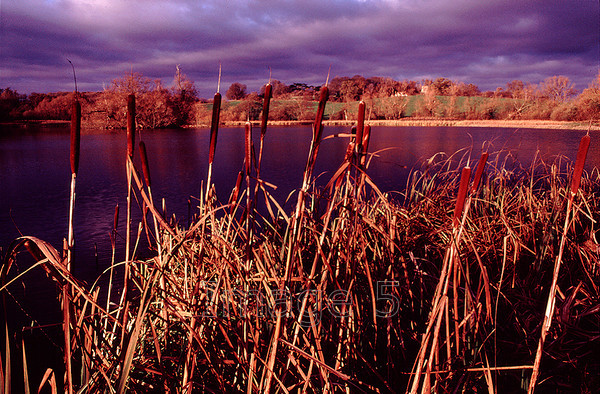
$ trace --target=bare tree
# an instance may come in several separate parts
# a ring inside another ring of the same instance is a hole
[[[568,77],[562,76],[555,76],[545,79],[541,86],[541,92],[543,96],[555,101],[559,102],[563,102],[576,95],[577,92],[573,85],[570,81]]]
[[[538,97],[538,86],[518,80],[514,80],[506,84],[506,92],[513,98],[512,102],[512,111],[509,115],[510,118],[521,118],[526,111],[534,105]]]
[[[193,81],[181,72],[179,65],[177,65],[173,83],[171,105],[173,109],[177,125],[183,125],[192,122],[194,118],[193,110],[194,106],[193,105],[197,100],[197,90]]]

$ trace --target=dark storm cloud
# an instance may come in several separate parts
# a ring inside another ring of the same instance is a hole
[[[131,69],[170,84],[177,64],[195,81],[202,95],[209,96],[214,92],[219,61],[223,64],[223,87],[235,81],[247,84],[250,90],[258,90],[268,77],[267,65],[273,69],[273,77],[287,83],[300,82],[318,85],[324,83],[329,65],[333,76],[385,76],[397,79],[414,79],[445,77],[479,85],[483,89],[493,89],[515,79],[536,83],[552,75],[566,75],[582,90],[598,74],[598,3],[590,0],[561,1],[473,0],[393,0],[283,1],[174,0],[168,1],[146,0],[115,1],[105,0],[4,0],[2,7],[0,86],[9,86],[22,92],[62,90],[71,89],[70,68],[65,59],[70,58],[76,66],[82,89],[96,90]]]

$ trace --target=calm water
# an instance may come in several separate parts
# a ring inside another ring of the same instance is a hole
[[[2,128],[0,134],[0,246],[5,250],[11,241],[20,234],[37,236],[49,242],[58,249],[67,233],[68,200],[70,183],[69,142],[68,127],[54,127],[16,129]],[[476,161],[486,140],[490,151],[507,150],[526,165],[533,158],[537,149],[545,159],[561,154],[573,160],[583,131],[525,130],[489,128],[399,127],[373,127],[370,152],[379,152],[368,171],[380,188],[386,190],[402,190],[411,167],[438,152],[450,154],[465,148],[472,149]],[[125,133],[88,130],[82,133],[80,170],[77,179],[75,215],[75,253],[76,273],[85,278],[92,278],[107,266],[111,258],[110,235],[115,204],[121,206],[120,227],[123,233],[127,190],[124,160],[126,141]],[[201,183],[206,178],[209,131],[204,129],[142,131],[141,136],[147,145],[155,202],[164,197],[168,212],[185,224],[188,214],[188,200],[195,206]],[[274,194],[282,204],[290,192],[300,186],[311,137],[310,127],[270,127],[267,134],[261,178],[278,186]],[[220,201],[226,201],[242,166],[244,153],[243,128],[222,128],[219,133],[213,178]],[[335,138],[322,142],[315,173],[325,183],[341,162],[346,151],[347,139]],[[593,132],[587,168],[600,165],[600,133]],[[325,127],[325,135],[349,131],[349,127]]]

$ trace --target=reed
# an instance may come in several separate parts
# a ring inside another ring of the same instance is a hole
[[[76,178],[79,166],[80,148],[81,118],[81,104],[76,98],[72,105],[71,122],[70,155],[71,177],[71,185],[69,211],[68,244],[67,268],[71,270],[71,255],[74,244],[73,220],[75,197]]]
[[[74,231],[73,220],[75,200],[76,179],[79,165],[80,148],[81,116],[81,106],[76,96],[72,105],[71,124],[71,139],[70,154],[71,176],[70,201],[69,205],[67,246],[66,251],[65,263],[67,271],[71,272],[72,257],[72,253],[74,246]],[[73,382],[71,360],[71,303],[70,299],[71,295],[71,289],[67,286],[62,286],[62,293],[63,328],[64,336],[64,347],[65,351],[64,355],[65,365],[65,391],[69,393],[73,393]]]
[[[218,131],[220,119],[221,103],[222,98],[220,92],[221,70],[221,65],[219,68],[219,74],[217,91],[214,96],[211,121],[210,138],[209,152],[208,171],[205,200],[207,203],[209,200],[209,196],[211,187],[212,169],[213,164],[215,155],[217,140]]]
[[[541,359],[546,336],[551,326],[555,311],[557,284],[559,276],[565,244],[569,228],[571,225],[570,217],[575,197],[578,193],[585,162],[590,143],[589,130],[588,133],[581,139],[571,180],[571,185],[567,200],[566,215],[558,253],[554,266],[552,280],[550,287],[544,318],[541,329],[540,339],[538,343],[532,374],[528,390],[530,394],[534,392],[536,387],[536,383],[540,372]]]
[[[127,156],[129,159],[133,159],[135,140],[136,122],[135,124],[136,111],[135,94],[130,94],[127,98]],[[127,165],[128,161],[126,159],[127,171],[127,179],[128,184],[127,205],[126,232],[125,261],[130,260],[131,227],[131,200],[132,196],[131,193],[132,189],[131,176],[132,169]]]
[[[272,86],[270,82],[265,85],[265,89],[263,101],[263,107],[261,117],[261,131],[260,138],[259,153],[257,163],[257,178],[261,177],[260,176],[260,171],[262,160],[264,141],[267,129],[269,112],[270,108],[270,103],[272,96]]]
[[[154,257],[140,261],[133,254],[121,262],[114,262],[93,284],[83,284],[74,277],[55,248],[36,237],[22,237],[9,246],[0,270],[0,288],[6,304],[10,290],[28,277],[30,270],[42,268],[61,290],[70,289],[65,299],[72,313],[63,331],[72,330],[62,350],[81,356],[82,377],[72,374],[73,391],[207,391],[284,392],[337,391],[392,392],[403,386],[414,392],[476,391],[507,392],[528,384],[543,390],[592,391],[599,381],[592,371],[599,365],[591,350],[599,347],[597,328],[600,322],[597,224],[600,217],[600,171],[583,172],[584,153],[578,154],[570,186],[565,180],[572,166],[536,160],[530,169],[508,166],[504,152],[483,152],[472,181],[467,151],[452,157],[437,155],[413,170],[406,191],[382,193],[368,176],[370,127],[365,124],[360,142],[350,134],[333,137],[350,139],[347,155],[324,189],[314,188],[313,166],[321,139],[322,124],[317,121],[303,179],[293,211],[288,213],[263,187],[270,215],[262,216],[255,197],[259,160],[255,167],[250,124],[245,129],[245,163],[226,205],[213,200],[187,226],[165,219],[167,212],[154,206],[146,146],[140,142],[142,180],[129,153],[126,158],[132,185],[155,221],[156,245]],[[537,369],[532,358],[540,344],[531,340],[544,320],[545,312],[538,310],[542,289],[550,289],[553,304],[551,333],[544,340],[544,361]],[[7,324],[2,376],[6,389],[15,370],[10,363],[11,335]],[[122,289],[112,282],[114,269],[128,269]],[[30,249],[35,262],[24,269],[22,253]],[[130,294],[113,305],[115,290],[126,291]],[[554,274],[538,268],[551,262],[556,262]],[[42,378],[41,385],[52,385],[53,370]],[[118,212],[116,208],[112,234],[116,243]],[[539,373],[539,380],[524,378],[532,371]],[[587,149],[590,141],[584,138],[580,152]],[[326,89],[319,107],[325,108]],[[364,192],[354,192],[364,182]],[[555,270],[559,263],[569,270]]]

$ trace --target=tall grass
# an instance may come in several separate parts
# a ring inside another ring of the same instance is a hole
[[[360,119],[355,132],[337,136],[349,139],[348,152],[324,189],[315,187],[313,171],[322,137],[322,117],[329,93],[323,88],[302,184],[291,212],[272,197],[259,174],[261,153],[255,162],[250,125],[246,126],[245,165],[227,204],[209,198],[210,175],[198,215],[187,225],[168,219],[165,210],[156,208],[151,194],[149,168],[142,157],[145,185],[130,153],[125,159],[131,175],[132,192],[144,203],[154,223],[155,256],[144,261],[127,252],[125,262],[116,262],[93,283],[84,285],[65,268],[64,260],[54,247],[35,237],[20,237],[9,246],[0,273],[3,298],[34,269],[42,267],[61,289],[69,288],[69,318],[63,328],[66,337],[64,354],[72,353],[74,374],[65,376],[64,386],[80,392],[164,391],[187,392],[322,392],[429,392],[462,391],[513,392],[531,387],[592,392],[600,385],[596,372],[600,317],[598,221],[600,217],[600,174],[597,168],[587,173],[578,159],[572,185],[579,182],[575,191],[567,184],[571,167],[536,159],[530,168],[509,167],[502,152],[483,152],[471,181],[470,152],[450,157],[437,155],[413,170],[405,191],[382,193],[368,176],[369,161],[376,153],[367,152],[372,129]],[[2,377],[8,389],[13,371],[7,325]],[[126,268],[123,287],[102,288],[119,268]],[[27,245],[36,259],[32,267],[15,270]],[[550,290],[555,308],[546,325],[544,302]],[[559,254],[563,269],[551,272]],[[545,336],[542,351],[536,356],[540,336]],[[215,157],[212,138],[209,162]],[[45,385],[54,374],[50,372],[42,380]],[[266,122],[261,129],[261,143],[265,136]],[[139,154],[148,155],[144,143]],[[266,199],[256,199],[257,189]],[[536,369],[540,378],[529,378]]]

